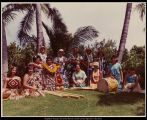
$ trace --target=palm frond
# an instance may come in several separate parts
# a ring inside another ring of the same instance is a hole
[[[43,22],[42,23],[43,27],[44,27],[49,38],[53,37],[54,35],[54,30],[48,26]]]
[[[7,5],[6,6],[2,8],[2,19],[5,23],[9,22],[15,18],[16,14],[16,13],[13,12],[21,12],[26,11],[30,9],[30,5],[28,4],[9,4]]]
[[[37,42],[37,37],[33,35],[31,36],[26,33],[22,31],[21,30],[19,36],[20,44],[23,46],[27,45],[27,43],[32,43],[36,44]],[[22,42],[21,43],[21,41],[22,41]]]
[[[4,23],[8,23],[7,24],[11,22],[11,20],[14,20],[17,15],[15,12],[10,12],[12,13],[6,16],[3,16],[3,19],[2,19]]]
[[[99,33],[94,27],[90,26],[84,26],[86,27],[82,27],[78,28],[78,29],[75,33],[73,39],[73,45],[77,45],[81,43],[81,42],[85,42],[89,40],[93,40],[93,38],[95,38],[99,36]]]
[[[139,16],[142,21],[143,21],[143,17],[145,16],[145,11],[146,13],[145,8],[145,3],[139,3],[141,4],[137,4],[135,8],[135,11],[136,9],[139,13]]]
[[[26,15],[24,17],[20,24],[20,28],[18,32],[18,36],[17,36],[20,41],[20,43],[20,45],[22,41],[23,42],[22,40],[24,40],[23,37],[22,33],[23,33],[27,34],[31,32],[31,26],[33,25],[34,17],[34,12],[35,11],[32,10],[28,11]]]
[[[52,21],[54,13],[55,12],[50,6],[50,4],[41,4],[41,8],[44,13],[49,19],[50,16]]]
[[[34,19],[34,12],[35,11],[31,10],[29,11],[28,11],[26,15],[21,22],[21,23],[20,27],[22,31],[26,32],[26,33],[31,31],[31,26],[33,25]]]
[[[55,8],[53,8],[54,13],[53,16],[53,21],[52,19],[53,25],[53,29],[62,31],[63,33],[67,32],[67,28],[64,22],[63,21],[63,20],[59,11]]]

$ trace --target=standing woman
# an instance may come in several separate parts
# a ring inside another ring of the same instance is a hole
[[[43,89],[43,71],[42,73],[43,69],[42,64],[41,57],[37,55],[38,56],[34,56],[33,61],[33,63],[29,63],[29,65],[32,65],[34,69],[34,76],[36,80],[37,82],[38,80],[39,85],[38,83],[39,89]]]
[[[92,66],[91,66],[94,61],[94,54],[93,54],[91,49],[89,48],[88,47],[85,51],[84,61],[85,61],[87,65],[85,66],[87,66],[85,71],[87,74],[88,78],[86,82],[87,82],[87,86],[90,86],[90,82],[92,78],[91,79],[92,73]]]
[[[21,96],[21,79],[18,75],[17,77],[17,67],[15,66],[11,66],[10,71],[10,75],[9,73],[8,77],[6,77],[4,81],[3,92],[3,99],[7,100],[10,99],[19,99]]]
[[[111,73],[118,82],[118,92],[122,92],[123,86],[122,87],[123,80],[123,76],[122,67],[120,63],[119,64],[116,56],[112,56],[112,60],[111,58],[112,62],[112,64],[110,64],[110,67],[109,65]]]
[[[53,59],[51,57],[47,57],[46,61],[46,65],[48,68],[49,69],[44,68],[43,71],[44,78],[43,81],[44,79],[43,83],[44,89],[51,91],[54,91],[55,89],[55,73],[57,68],[55,67],[58,67],[54,64],[53,63]]]

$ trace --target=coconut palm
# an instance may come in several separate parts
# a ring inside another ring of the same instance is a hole
[[[66,26],[62,19],[60,12],[55,8],[53,8],[54,14],[52,17],[52,23],[53,23],[51,28],[49,27],[43,22],[43,25],[45,29],[48,36],[49,36],[50,42],[50,47],[51,47],[53,51],[53,55],[55,56],[57,55],[57,51],[61,48],[65,50],[66,51],[68,50],[69,42],[70,37],[71,39],[71,34],[69,34]]]
[[[53,53],[56,57],[57,52],[60,48],[64,49],[66,52],[70,50],[70,48],[74,46],[78,46],[82,43],[83,43],[88,40],[92,40],[93,38],[98,37],[98,33],[99,33],[94,27],[90,26],[82,27],[78,28],[78,30],[74,33],[73,37],[71,33],[68,33],[67,27],[66,27],[65,23],[63,23],[61,16],[61,15],[58,10],[54,8],[53,11],[56,11],[54,15],[53,16],[53,26],[52,28],[48,27],[44,22],[43,25],[50,40],[50,45],[53,51]]]
[[[29,9],[26,4],[9,4],[2,8],[2,72],[5,77],[6,75],[6,74],[8,71],[8,58],[7,45],[7,41],[5,28],[8,24],[9,22],[10,24],[10,21],[15,19],[16,15],[17,15],[14,11],[22,12],[22,8],[23,10],[27,10]]]
[[[132,3],[127,3],[126,13],[125,17],[124,24],[123,28],[120,42],[118,52],[118,61],[121,62],[122,61],[123,53],[125,49],[125,45],[127,37],[128,32],[129,24],[131,13],[132,7]],[[141,3],[136,5],[135,9],[138,10],[141,21],[142,19],[142,22],[145,15],[145,3]],[[145,27],[144,30],[145,32]]]
[[[42,21],[41,12],[42,11],[49,17],[53,15],[53,12],[49,5],[50,4],[28,4],[29,7],[30,5],[30,9],[24,17],[21,23],[19,32],[18,33],[18,38],[20,39],[20,43],[22,43],[33,42],[37,44],[37,52],[39,52],[41,46],[43,45],[45,46],[44,42],[43,33]],[[30,35],[32,29],[32,25],[34,21],[34,18],[36,17],[36,21],[37,35],[37,39],[34,35]],[[35,15],[36,12],[36,16]]]
[[[41,10],[45,13],[46,13],[48,17],[52,15],[53,12],[52,12],[50,7],[49,4],[31,4],[9,4],[2,8],[2,18],[3,28],[2,26],[3,41],[2,39],[3,43],[2,51],[3,57],[3,74],[5,74],[8,70],[8,63],[7,46],[7,42],[6,38],[5,25],[6,25],[12,20],[14,20],[17,15],[17,13],[26,11],[27,13],[24,19],[21,23],[21,27],[18,34],[18,39],[19,37],[20,41],[27,42],[27,40],[36,40],[38,47],[37,51],[38,50],[39,50],[41,45],[43,44],[43,36],[42,25],[41,14],[40,10]],[[37,34],[37,38],[34,36],[29,36],[29,34],[28,34],[31,30],[31,26],[33,21],[33,17],[35,12],[36,9],[36,18]]]
[[[126,41],[128,32],[129,25],[131,13],[132,7],[132,3],[127,3],[126,12],[124,22],[123,28],[120,41],[119,45],[118,54],[118,62],[120,62],[121,63],[125,48]]]

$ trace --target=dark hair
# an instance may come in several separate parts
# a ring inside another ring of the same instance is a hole
[[[112,61],[114,58],[116,63],[118,61],[117,57],[118,59],[117,55],[113,55],[111,58]]]
[[[35,62],[39,57],[40,61],[42,61],[41,57],[38,55],[37,55],[33,57],[33,62]]]
[[[28,65],[26,68],[26,73],[28,73],[29,69],[33,69],[34,72],[34,69],[32,65]]]
[[[50,56],[49,55],[46,59],[46,63],[49,59],[52,61],[54,59]]]
[[[12,73],[12,69],[16,68],[16,75],[18,75],[18,73],[17,69],[18,69],[16,65],[14,64],[12,64],[9,69],[8,71],[8,75],[7,73],[8,77],[10,77]]]

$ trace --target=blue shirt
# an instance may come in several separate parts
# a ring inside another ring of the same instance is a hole
[[[137,79],[137,75],[131,75],[133,76],[128,76],[127,78],[127,82],[130,83],[135,83]]]
[[[115,79],[120,80],[121,80],[121,75],[120,70],[122,70],[121,64],[119,63],[117,63],[113,65],[111,63],[110,67],[111,73],[114,75]]]

